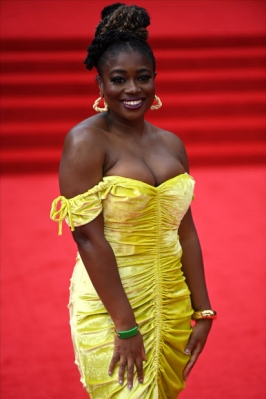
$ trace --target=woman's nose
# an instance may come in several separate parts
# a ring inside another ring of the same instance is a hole
[[[125,92],[128,93],[137,93],[141,90],[140,89],[138,85],[137,82],[136,82],[133,80],[129,80],[127,83],[126,87],[125,88]]]

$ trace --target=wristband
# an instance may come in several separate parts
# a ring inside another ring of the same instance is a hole
[[[135,327],[129,330],[122,331],[116,332],[115,331],[116,336],[122,339],[130,338],[136,336],[138,333],[139,332],[138,325],[135,326]]]
[[[207,319],[213,319],[213,320],[217,318],[217,312],[213,310],[204,310],[202,311],[198,311],[194,312],[192,316],[192,320]]]

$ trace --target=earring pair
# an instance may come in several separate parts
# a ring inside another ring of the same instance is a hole
[[[108,111],[108,104],[107,104],[104,99],[104,108],[100,108],[99,105],[103,97],[99,97],[94,103],[93,105],[93,109],[97,112],[104,112]],[[162,107],[162,103],[159,97],[155,95],[155,99],[157,103],[157,104],[152,105],[150,109],[153,110],[157,110]]]

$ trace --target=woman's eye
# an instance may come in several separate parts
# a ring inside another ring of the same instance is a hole
[[[141,75],[139,78],[139,80],[143,81],[147,81],[151,79],[151,76],[149,75]]]
[[[112,79],[111,77],[111,82],[116,83],[124,83],[125,79],[122,77],[113,77]]]

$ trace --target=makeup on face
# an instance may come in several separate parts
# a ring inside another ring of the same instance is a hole
[[[111,112],[127,114],[130,112],[142,110],[143,115],[149,108],[153,101],[155,92],[154,79],[156,75],[153,71],[153,68],[149,59],[141,54],[136,52],[128,53],[123,52],[118,55],[116,59],[112,59],[104,66],[102,76],[104,97]]]

